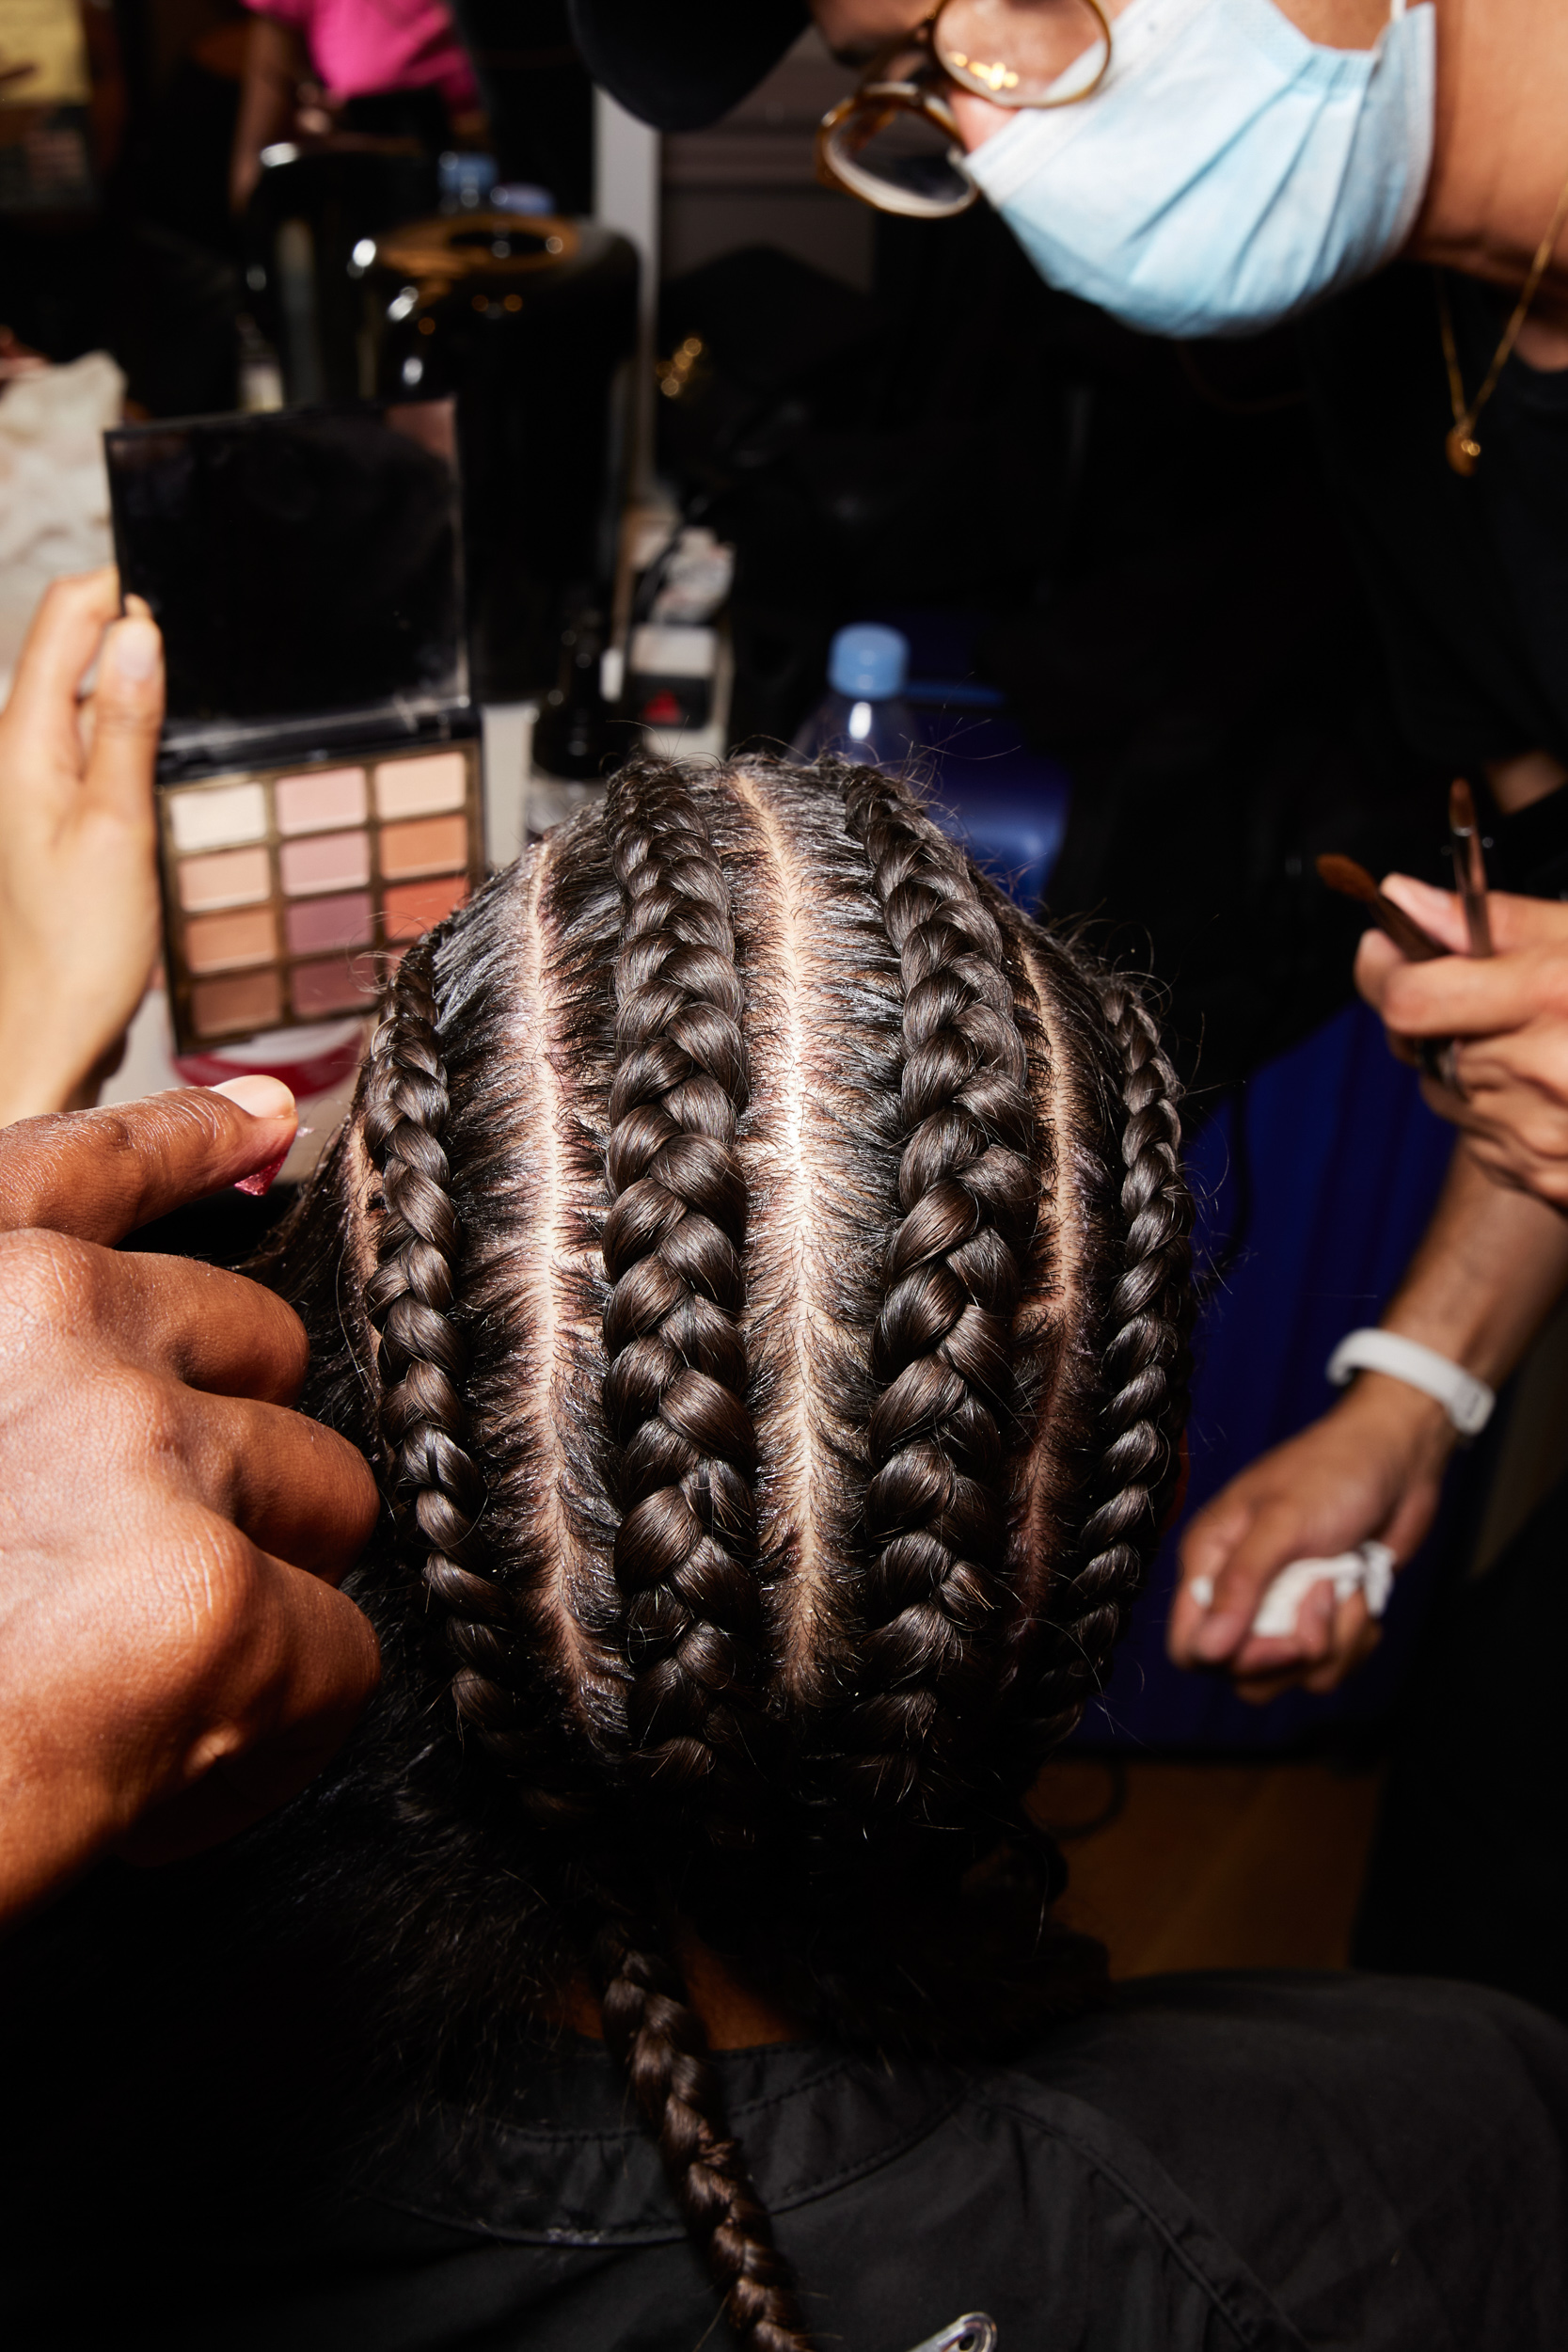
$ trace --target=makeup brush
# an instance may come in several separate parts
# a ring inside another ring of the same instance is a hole
[[[1465,914],[1471,955],[1481,959],[1494,954],[1490,927],[1485,866],[1471,788],[1466,780],[1459,779],[1451,785],[1449,804],[1451,856],[1456,884]]]
[[[1434,959],[1449,952],[1383,893],[1370,873],[1354,860],[1338,853],[1326,853],[1316,858],[1318,875],[1328,887],[1366,906],[1373,917],[1407,959],[1416,961]]]

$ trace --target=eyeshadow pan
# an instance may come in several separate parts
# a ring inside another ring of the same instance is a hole
[[[263,1033],[365,1018],[406,949],[467,898],[482,844],[476,829],[477,746],[452,741],[405,757],[388,746],[360,752],[346,745],[319,765],[260,763],[217,776],[160,786],[160,864],[167,917],[172,1009],[182,1051],[201,1052]]]
[[[252,1033],[277,1025],[282,1016],[281,990],[277,970],[264,970],[227,978],[199,981],[192,990],[192,1021],[198,1035],[204,1037]]]
[[[467,875],[453,875],[432,881],[404,883],[387,888],[382,896],[388,941],[415,939],[442,919],[467,897]]]
[[[169,819],[176,849],[182,853],[264,840],[268,828],[265,790],[260,782],[245,782],[217,787],[194,787],[172,792],[169,797]]]
[[[383,827],[379,852],[382,876],[391,882],[422,875],[453,871],[467,863],[467,826],[462,814]]]
[[[307,1021],[335,1012],[365,1011],[378,990],[373,957],[367,955],[346,960],[341,958],[293,966],[290,976],[291,998],[295,1017]]]
[[[265,848],[237,850],[187,859],[177,869],[180,904],[187,914],[203,914],[232,907],[249,905],[267,898],[271,886]]]
[[[324,769],[276,779],[275,790],[278,833],[285,837],[314,834],[364,822],[367,809],[366,775],[362,767]]]
[[[369,892],[356,892],[339,896],[303,900],[286,908],[286,930],[290,953],[310,955],[357,946],[368,946],[372,936],[372,903]]]
[[[467,792],[467,765],[462,753],[451,752],[383,764],[375,769],[374,783],[376,812],[383,820],[422,816],[464,808]]]
[[[185,925],[185,959],[192,974],[205,974],[274,961],[277,952],[277,932],[271,907],[265,906],[201,916]]]
[[[320,895],[364,885],[370,879],[369,836],[361,831],[309,837],[283,843],[278,853],[283,891],[291,898]]]

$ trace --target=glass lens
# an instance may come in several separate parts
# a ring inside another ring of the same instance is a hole
[[[945,213],[965,208],[974,200],[974,186],[949,160],[954,137],[911,105],[867,99],[833,136],[833,161],[863,197],[885,209],[912,213]]]
[[[948,0],[933,28],[932,46],[939,64],[959,84],[1007,106],[1029,106],[1045,101],[1053,83],[1081,57],[1087,74],[1102,64],[1106,40],[1100,23],[1086,0]]]

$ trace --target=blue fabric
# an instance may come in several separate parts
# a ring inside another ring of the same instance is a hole
[[[1054,761],[1027,748],[1016,724],[1007,716],[976,715],[972,709],[924,706],[915,714],[932,761],[931,813],[951,834],[963,841],[977,864],[1006,889],[1027,914],[1036,914],[1065,834],[1070,793],[1068,773]]]
[[[1391,1057],[1376,1016],[1357,1003],[1254,1075],[1243,1093],[1253,1202],[1241,1255],[1199,1324],[1190,1432],[1191,1480],[1180,1526],[1250,1460],[1321,1416],[1335,1397],[1323,1371],[1334,1344],[1348,1329],[1376,1322],[1431,1215],[1447,1168],[1453,1133],[1424,1106],[1414,1073]],[[1091,1745],[1268,1751],[1335,1724],[1369,1724],[1386,1713],[1408,1658],[1433,1567],[1433,1538],[1397,1581],[1380,1651],[1342,1691],[1322,1699],[1292,1692],[1262,1710],[1243,1704],[1221,1678],[1181,1672],[1164,1657],[1164,1623],[1175,1579],[1180,1526],[1164,1541],[1107,1691],[1078,1736]],[[1200,1201],[1199,1261],[1221,1248],[1238,1209],[1235,1101],[1229,1100],[1192,1136],[1187,1165]]]

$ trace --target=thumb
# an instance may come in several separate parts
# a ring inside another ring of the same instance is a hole
[[[278,1080],[254,1074],[229,1082],[224,1089],[179,1089],[127,1104],[23,1120],[0,1130],[0,1232],[38,1226],[108,1246],[147,1222],[269,1168],[287,1152],[296,1129],[293,1097]]]
[[[1181,1661],[1215,1664],[1228,1659],[1246,1638],[1264,1594],[1275,1575],[1302,1550],[1300,1518],[1291,1503],[1275,1501],[1249,1513],[1244,1522],[1214,1529],[1214,1540],[1202,1551],[1194,1546],[1183,1558],[1184,1593],[1200,1613],[1185,1629],[1188,1657]],[[1207,1596],[1192,1595],[1195,1574],[1207,1577]]]
[[[142,598],[127,598],[128,614],[106,631],[92,704],[92,737],[84,780],[87,799],[129,818],[150,816],[158,739],[164,713],[164,669],[162,638]]]

